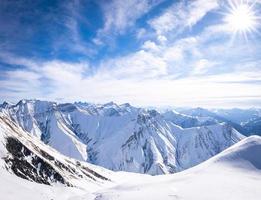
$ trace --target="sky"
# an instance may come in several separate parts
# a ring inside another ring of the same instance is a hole
[[[42,0],[0,0],[0,101],[7,101],[16,102],[22,99],[38,99],[65,102],[82,101],[86,102],[101,103],[112,101],[119,103],[127,102],[139,106],[210,107],[214,108],[224,107],[261,107],[261,0],[171,0],[73,0],[68,1],[54,0],[50,1]]]

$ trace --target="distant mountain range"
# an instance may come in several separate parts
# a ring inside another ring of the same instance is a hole
[[[61,104],[54,102],[35,100],[22,100],[15,104],[4,102],[0,107],[2,115],[14,122],[23,129],[52,147],[64,155],[80,160],[85,161],[117,171],[121,170],[125,171],[134,172],[145,173],[154,175],[178,172],[196,165],[210,158],[244,138],[240,133],[247,135],[250,133],[258,133],[260,110],[256,109],[252,109],[246,110],[246,114],[243,118],[243,110],[239,110],[240,116],[236,119],[235,110],[207,110],[202,108],[171,110],[160,112],[154,109],[147,109],[134,107],[129,104],[118,105],[112,102],[106,104],[72,103]],[[251,122],[254,122],[255,126],[251,126]],[[257,120],[257,124],[252,120]]]
[[[225,122],[230,125],[241,133],[247,136],[252,135],[261,135],[261,109],[257,108],[243,109],[233,108],[235,109],[212,109],[210,110],[202,108],[177,108],[178,112],[171,110],[163,113],[168,119],[172,120],[177,124],[184,128],[199,126],[206,125],[217,124],[215,123]],[[175,115],[170,113],[176,113],[176,118],[175,116],[171,119],[170,115]]]

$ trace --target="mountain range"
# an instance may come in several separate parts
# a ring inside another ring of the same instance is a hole
[[[142,173],[154,175],[165,174],[179,172],[194,166],[210,158],[246,137],[239,133],[229,120],[220,120],[224,118],[219,116],[215,113],[201,108],[180,111],[179,113],[173,110],[161,113],[154,109],[147,109],[134,107],[129,104],[118,105],[112,102],[106,104],[72,103],[67,103],[61,104],[54,102],[35,100],[21,100],[17,104],[3,103],[1,106],[1,112],[9,119],[19,125],[22,129],[55,149],[59,152],[69,157],[101,166],[114,171],[124,171]]]
[[[261,137],[257,136],[243,137],[237,132],[230,134],[240,136],[240,141],[202,163],[196,166],[177,173],[158,176],[126,172],[115,172],[87,162],[77,160],[63,155],[39,139],[39,136],[27,132],[13,120],[4,112],[0,112],[0,193],[2,198],[8,200],[19,199],[34,200],[32,199],[47,200],[53,199],[58,200],[75,200],[82,199],[91,200],[119,200],[142,199],[149,198],[153,200],[164,199],[180,199],[184,200],[197,199],[212,199],[216,200],[221,199],[241,200],[245,199],[258,200],[261,194],[260,190],[261,170]],[[190,133],[193,129],[189,128],[190,131],[181,133],[194,140],[198,133]],[[212,132],[208,132],[209,135],[213,134],[218,135],[217,138],[224,139],[218,128],[213,130],[214,124]],[[186,146],[186,148],[192,148],[193,146]],[[211,142],[211,139],[204,142]],[[199,133],[204,135],[204,131]],[[207,146],[211,147],[211,143]]]

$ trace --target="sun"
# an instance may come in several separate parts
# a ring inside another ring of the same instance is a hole
[[[229,24],[234,31],[249,31],[255,27],[255,23],[256,23],[254,12],[252,12],[251,7],[246,4],[243,4],[239,5],[234,9],[231,10],[231,13],[228,14],[226,18],[227,23]]]
[[[229,30],[233,32],[235,34],[239,33],[242,34],[247,37],[247,34],[249,34],[256,31],[257,29],[259,17],[257,15],[254,9],[254,4],[250,4],[246,2],[241,1],[237,3],[231,3],[230,1],[228,12],[225,17],[225,21]]]

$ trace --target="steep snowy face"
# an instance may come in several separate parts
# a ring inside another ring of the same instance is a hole
[[[22,100],[15,105],[11,106],[4,110],[8,115],[26,131],[37,137],[47,144],[48,144],[62,153],[67,156],[72,157],[79,160],[87,160],[86,145],[78,141],[78,139],[75,135],[70,129],[70,126],[67,125],[63,118],[62,113],[59,107],[56,103],[52,102],[35,100]]]
[[[69,186],[82,186],[83,183],[100,184],[109,179],[102,175],[103,172],[97,166],[98,170],[86,163],[82,163],[73,159],[63,156],[53,149],[47,146],[34,137],[25,132],[15,123],[6,116],[1,114],[0,117],[0,170],[6,170],[14,174],[19,177],[35,182],[50,185],[56,183],[60,183]],[[106,174],[106,170],[104,170],[104,174]]]
[[[112,102],[102,105],[97,105],[85,103],[76,103],[58,104],[51,102],[43,102],[35,100],[29,100],[25,101],[21,101],[16,105],[10,106],[4,109],[4,113],[6,113],[25,130],[35,135],[43,141],[65,155],[81,160],[87,161],[113,170],[121,170],[133,172],[146,173],[153,175],[171,173],[181,171],[200,163],[222,151],[244,137],[227,124],[218,124],[211,126],[196,127],[188,129],[184,129],[176,125],[178,121],[187,120],[192,120],[192,123],[208,124],[207,120],[200,121],[204,116],[200,119],[175,113],[176,117],[173,121],[173,112],[171,115],[161,114],[154,110],[149,110],[133,107],[128,104],[118,105]]]
[[[130,120],[123,129],[119,129],[111,138],[108,138],[96,148],[99,153],[95,162],[100,165],[105,166],[111,169],[129,171],[133,172],[146,173],[154,175],[159,174],[163,174],[176,171],[176,141],[171,129],[168,125],[156,111],[141,111],[134,118]]]
[[[48,122],[51,115],[55,109],[56,107],[56,103],[52,102],[43,101],[35,100],[21,100],[15,105],[6,107],[4,107],[8,109],[8,112],[13,119],[22,127],[27,131],[40,138],[43,132],[46,132],[45,127],[46,129],[46,123]]]
[[[245,137],[243,136],[229,125],[225,123],[218,124],[209,126],[204,126],[196,128],[185,129],[181,132],[178,143],[177,151],[178,159],[180,167],[180,171],[186,169],[196,165],[216,155],[227,148],[231,146],[239,141]]]

